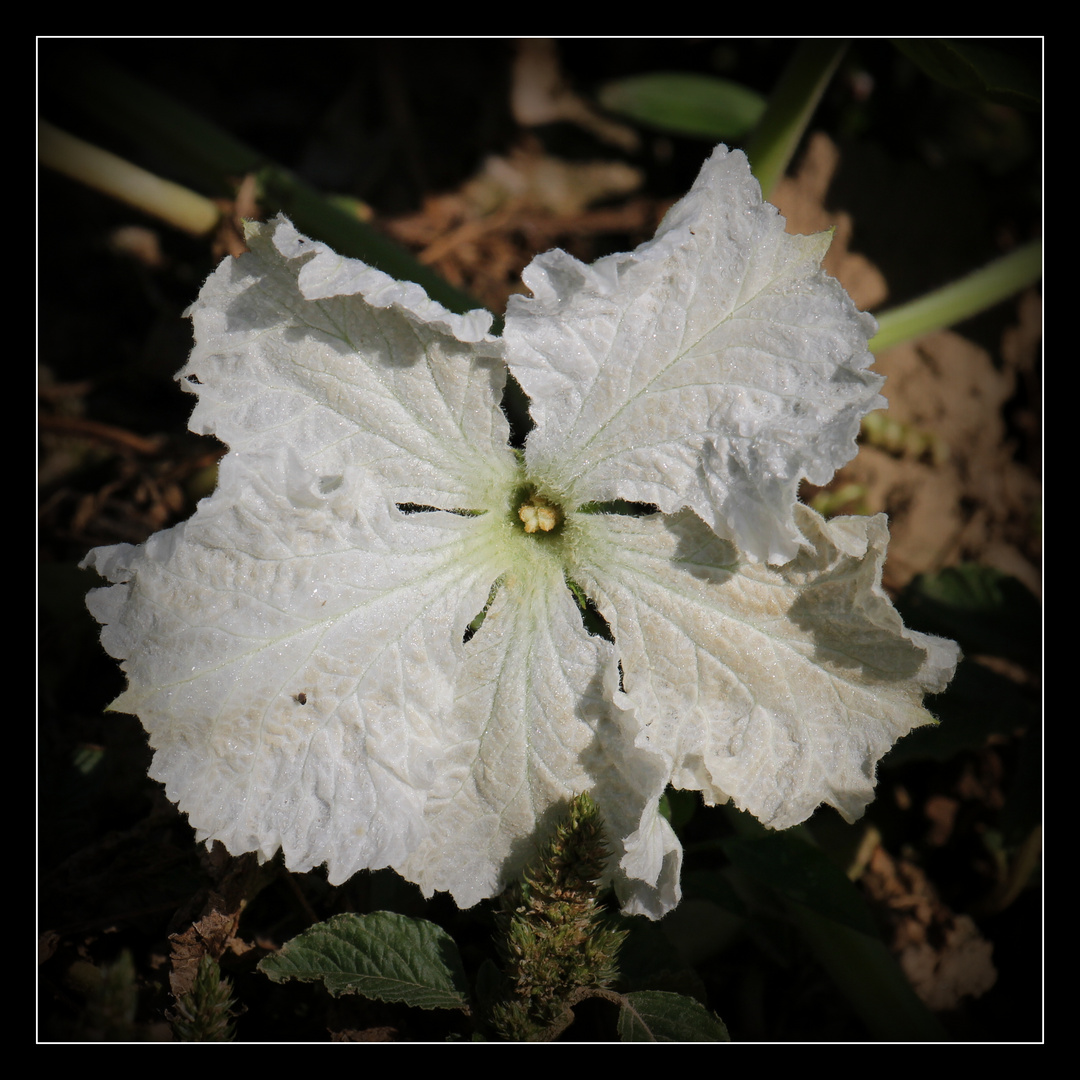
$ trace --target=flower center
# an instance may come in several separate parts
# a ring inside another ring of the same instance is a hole
[[[534,493],[522,502],[518,508],[518,515],[523,524],[526,533],[531,534],[540,532],[549,533],[556,529],[563,522],[563,512],[560,506],[552,502],[538,493]]]

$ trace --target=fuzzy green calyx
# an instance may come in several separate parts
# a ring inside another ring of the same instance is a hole
[[[618,978],[618,953],[627,932],[613,929],[599,901],[600,881],[609,852],[603,834],[603,823],[596,805],[586,793],[573,798],[566,816],[520,882],[504,893],[499,923],[504,935],[502,943],[506,973],[513,986],[513,999],[495,1009],[494,1021],[502,1036],[515,1041],[542,1041],[555,1037],[572,1019],[571,1006],[591,991],[604,991]]]
[[[201,958],[195,980],[190,991],[178,999],[175,1013],[170,1017],[178,1040],[186,1042],[218,1042],[231,1041],[235,1038],[232,986],[230,980],[222,978],[218,963],[208,954]]]

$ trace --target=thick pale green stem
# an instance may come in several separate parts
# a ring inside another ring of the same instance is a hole
[[[813,39],[799,45],[782,77],[770,97],[764,114],[746,148],[753,173],[761,185],[764,197],[768,199],[775,185],[783,176],[825,89],[832,77],[847,45],[845,41]]]
[[[1034,241],[961,279],[913,301],[878,315],[879,331],[869,342],[871,352],[879,353],[900,343],[955,324],[984,310],[1037,282],[1041,278],[1042,268],[1041,241]]]
[[[60,130],[44,120],[38,120],[38,153],[41,163],[110,196],[125,202],[148,214],[195,235],[204,235],[213,230],[220,218],[220,210],[212,201],[182,186],[163,179],[119,157]]]

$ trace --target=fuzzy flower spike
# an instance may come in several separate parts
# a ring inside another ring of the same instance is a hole
[[[140,716],[155,751],[151,772],[187,815],[200,838],[306,870],[325,862],[333,884],[364,868],[393,867],[428,893],[448,889],[463,908],[498,892],[518,873],[573,794],[589,791],[608,825],[615,884],[626,910],[658,917],[679,902],[680,845],[657,807],[667,783],[744,808],[775,829],[803,822],[822,801],[854,820],[872,797],[876,763],[899,736],[932,720],[921,699],[946,687],[959,656],[954,643],[906,630],[879,585],[888,531],[884,517],[823,519],[795,499],[801,477],[822,485],[853,453],[861,416],[883,403],[866,344],[876,325],[819,266],[830,236],[788,236],[778,212],[764,202],[743,155],[719,146],[649,244],[586,266],[558,250],[537,257],[523,275],[533,297],[511,297],[502,339],[490,336],[488,313],[451,314],[420,290],[300,236],[285,218],[249,227],[250,253],[219,266],[191,309],[197,343],[179,380],[198,400],[190,427],[227,443],[217,489],[188,521],[136,545],[97,548],[84,560],[114,584],[88,595],[107,652],[123,661],[129,686],[111,708]],[[501,403],[507,367],[528,393],[534,425],[522,455],[511,449]]]

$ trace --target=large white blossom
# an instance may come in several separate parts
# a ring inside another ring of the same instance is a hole
[[[678,902],[680,848],[658,805],[668,783],[736,804],[777,829],[803,821],[824,801],[854,820],[872,797],[876,763],[897,738],[930,719],[921,698],[946,687],[959,657],[954,643],[907,631],[879,585],[888,529],[883,517],[824,520],[795,499],[801,478],[823,484],[852,454],[861,416],[883,404],[866,345],[875,325],[819,267],[829,236],[791,236],[762,196],[743,155],[720,146],[649,244],[586,266],[559,250],[537,257],[523,275],[533,297],[512,297],[502,338],[492,337],[487,313],[450,314],[421,291],[301,236],[285,218],[249,228],[250,254],[220,265],[191,309],[197,344],[179,379],[198,399],[190,427],[228,443],[216,490],[188,521],[136,545],[96,548],[85,561],[114,584],[88,596],[108,653],[123,661],[129,686],[111,708],[140,716],[155,752],[151,770],[203,838],[305,870],[325,862],[335,884],[363,868],[393,867],[427,892],[449,890],[463,907],[498,892],[531,855],[537,839],[574,793],[589,790],[609,825],[616,885],[627,910],[658,916]],[[512,450],[501,401],[508,368],[528,393],[534,425],[521,455]]]

